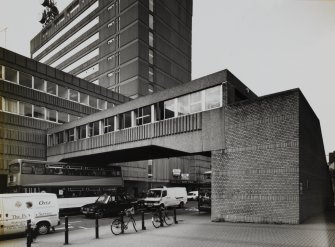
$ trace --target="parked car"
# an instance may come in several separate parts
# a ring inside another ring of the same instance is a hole
[[[149,208],[154,207],[162,206],[165,207],[177,206],[182,207],[187,203],[187,195],[186,188],[184,187],[164,187],[162,188],[158,188],[150,189],[147,194],[147,198],[145,198],[144,202],[145,206]]]
[[[190,191],[187,195],[187,199],[190,200],[197,200],[198,198],[199,192],[197,191]]]
[[[81,209],[81,213],[85,215],[87,217],[95,217],[96,214],[98,214],[98,217],[101,218],[106,216],[115,215],[121,212],[122,210],[127,209],[132,207],[136,207],[136,200],[128,195],[121,194],[113,195],[109,195],[105,194],[100,196],[99,197],[94,203],[84,205]]]

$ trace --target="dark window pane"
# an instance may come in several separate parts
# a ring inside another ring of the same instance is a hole
[[[79,101],[79,92],[71,89],[69,89],[69,96],[70,100],[77,102]]]
[[[89,102],[88,95],[83,93],[80,93],[80,103],[87,105],[89,104]]]
[[[56,117],[57,113],[56,110],[53,110],[47,109],[47,120],[51,121],[56,122]]]
[[[83,126],[79,126],[79,139],[87,138],[86,137],[86,125],[81,125]]]
[[[49,81],[45,82],[47,83],[47,93],[49,93],[55,95],[56,95],[57,91],[56,93],[56,84],[55,84],[51,82],[47,82]]]
[[[89,105],[94,108],[97,108],[97,98],[93,96],[89,96]]]
[[[68,89],[64,87],[60,86],[58,86],[58,95],[59,97],[64,99],[68,99]]]
[[[70,129],[66,131],[67,133],[67,137],[69,142],[72,141],[76,140],[75,139],[75,135],[74,137],[75,133],[75,129],[73,128],[71,129]]]
[[[17,71],[13,69],[6,67],[5,68],[5,80],[6,80],[17,83],[18,82]]]
[[[114,131],[114,117],[112,117],[104,119],[104,133],[106,133]]]
[[[26,103],[24,103],[20,102],[19,105],[20,111],[20,115],[30,117],[32,117],[32,104]]]
[[[220,99],[221,93],[221,86],[217,86],[217,87],[210,88],[205,90],[205,110],[207,110],[219,107],[221,106],[221,97]]]
[[[173,99],[171,100],[167,100],[169,101],[164,102],[164,119],[172,118],[175,117],[175,100]]]
[[[42,91],[45,91],[45,84],[44,80],[41,79],[37,77],[34,77],[34,89]]]
[[[67,113],[59,112],[58,113],[58,123],[67,123],[68,121],[68,115]]]
[[[45,119],[45,109],[44,107],[34,106],[34,110],[33,115],[34,118]]]

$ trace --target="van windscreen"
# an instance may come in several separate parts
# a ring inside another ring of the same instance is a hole
[[[147,197],[156,198],[162,197],[161,196],[161,190],[149,190],[147,194]]]

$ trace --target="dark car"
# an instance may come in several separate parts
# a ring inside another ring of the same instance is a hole
[[[127,195],[120,194],[116,195],[105,195],[107,194],[99,196],[95,203],[88,204],[81,207],[81,213],[85,215],[87,217],[94,217],[97,213],[99,218],[106,217],[104,216],[116,215],[122,211],[122,210],[127,209],[132,207],[136,207],[136,200]]]

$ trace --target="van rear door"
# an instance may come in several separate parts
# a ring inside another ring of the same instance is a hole
[[[26,228],[26,222],[29,218],[25,202],[22,197],[13,196],[11,197],[7,197],[2,201],[3,205],[3,209],[4,213],[3,217],[4,221],[4,234],[11,234],[20,232],[24,232]]]

